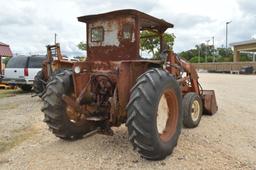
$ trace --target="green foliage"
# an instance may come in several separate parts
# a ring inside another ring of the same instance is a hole
[[[194,57],[199,56],[201,56],[202,60],[200,58],[200,62],[205,62],[205,61],[207,57],[207,61],[211,61],[213,58],[209,56],[213,56],[215,51],[214,50],[213,46],[207,46],[206,44],[202,43],[203,44],[196,45],[194,49],[189,49],[191,50],[181,52],[180,55],[181,56],[186,59],[190,61],[193,58],[194,58],[192,61],[196,61],[196,59]]]
[[[240,56],[240,61],[253,61],[253,57],[252,54],[247,54],[241,53]]]
[[[203,57],[196,56],[192,57],[189,61],[192,63],[199,63],[200,62],[201,63],[205,61]]]
[[[158,59],[159,58],[160,50],[160,38],[156,33],[148,31],[142,31],[140,34],[141,37],[140,42],[140,46],[142,51],[145,51],[149,53],[150,54],[152,54],[154,59]],[[174,41],[175,37],[174,34],[164,33],[163,36],[163,41],[165,42],[164,47],[164,49],[172,49],[172,48]]]
[[[186,51],[182,51],[179,55],[184,58],[188,60],[193,63],[197,63],[199,60],[198,56],[199,57],[200,55],[200,62],[214,62],[214,57],[216,62],[232,62],[233,60],[233,52],[231,48],[225,49],[227,48],[220,48],[214,49],[214,47],[212,46],[207,46],[206,44],[202,43],[203,44],[196,45],[194,49],[191,49]],[[252,56],[251,58],[250,54],[245,54],[241,53],[240,57],[240,61],[252,61]]]
[[[231,56],[233,56],[233,52],[231,48],[225,49],[227,48],[217,48],[216,50],[218,55],[223,57],[227,58]]]
[[[77,46],[80,50],[84,50],[84,52],[87,48],[87,44],[83,42],[80,42]]]
[[[207,60],[207,62],[213,62],[213,56],[209,56],[205,57],[205,60],[203,61]]]
[[[10,59],[10,57],[6,57],[3,59],[3,63],[6,65]]]
[[[196,49],[192,49],[190,50],[181,52],[180,55],[182,57],[186,59],[187,60],[191,60],[191,59],[199,54],[197,50]]]
[[[233,60],[233,56],[219,56],[216,58],[216,62],[232,62]]]
[[[78,61],[85,61],[86,57],[84,56],[77,56],[73,58],[80,60]]]

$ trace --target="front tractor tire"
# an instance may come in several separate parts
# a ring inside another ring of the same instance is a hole
[[[63,95],[70,95],[73,93],[73,89],[72,72],[67,70],[54,76],[51,82],[49,82],[46,88],[46,92],[43,96],[44,105],[41,110],[44,112],[45,117],[44,122],[46,122],[49,128],[52,132],[54,134],[58,137],[62,139],[68,140],[72,140],[81,138],[87,133],[95,129],[94,125],[90,122],[86,121],[76,122],[70,119],[67,113],[69,109],[65,102],[61,99]]]
[[[202,101],[199,95],[193,92],[190,92],[186,94],[185,95],[182,102],[183,108],[183,117],[184,115],[183,121],[183,125],[187,128],[194,128],[198,126],[200,122],[202,116],[203,108]]]
[[[133,146],[139,153],[143,157],[150,160],[160,160],[171,154],[177,143],[182,127],[182,99],[180,89],[178,84],[174,77],[162,69],[155,68],[148,71],[141,75],[132,89],[129,102],[127,105],[127,109],[128,115],[126,125],[128,128],[129,139]]]

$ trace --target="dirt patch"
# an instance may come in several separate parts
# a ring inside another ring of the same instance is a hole
[[[3,110],[8,110],[17,108],[18,104],[10,103],[12,104],[8,104],[6,105],[0,106],[0,111]]]

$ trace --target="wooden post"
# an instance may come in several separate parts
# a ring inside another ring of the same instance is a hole
[[[235,48],[237,47],[234,47],[234,53],[233,62],[239,62],[240,60],[240,51]]]
[[[166,49],[163,49],[163,34],[160,34],[159,39],[160,37],[160,53],[164,50]]]
[[[0,55],[0,75],[2,75],[2,57]]]

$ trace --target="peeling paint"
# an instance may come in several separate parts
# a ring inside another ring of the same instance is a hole
[[[99,27],[103,27],[104,31],[104,37],[102,42],[92,42],[91,39],[91,33],[90,31],[88,39],[89,41],[89,47],[106,46],[116,46],[116,47],[120,46],[120,38],[123,38],[119,36],[122,35],[123,28],[121,27],[125,24],[122,23],[128,23],[132,25],[133,26],[135,25],[135,21],[133,18],[129,17],[125,18],[123,18],[119,20],[114,19],[112,20],[102,20],[91,23],[88,26],[89,30],[91,30],[93,28]],[[132,37],[131,42],[134,42],[135,40],[135,34],[136,33],[132,32]]]
[[[116,22],[112,21],[100,21],[90,24],[89,25],[89,30],[96,27],[103,27],[104,31],[104,37],[102,42],[91,42],[91,31],[90,33],[88,39],[89,37],[89,47],[100,46],[119,46],[120,43],[118,39],[118,26]]]

